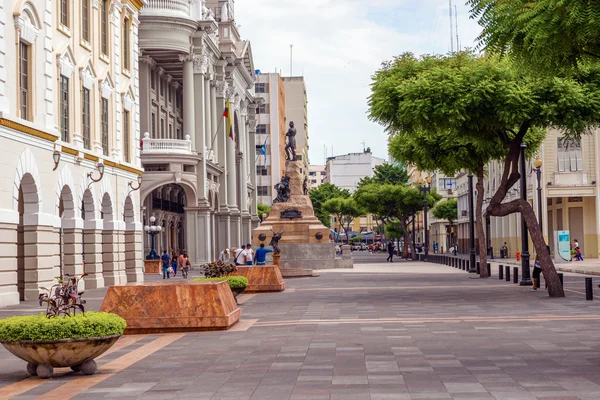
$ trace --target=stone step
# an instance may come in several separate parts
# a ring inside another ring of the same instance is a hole
[[[312,277],[317,277],[320,275],[319,274],[310,269],[290,268],[281,268],[281,274],[284,279],[289,278]]]

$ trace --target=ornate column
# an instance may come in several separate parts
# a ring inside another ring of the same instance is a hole
[[[219,176],[221,192],[219,197],[220,207],[220,212],[218,216],[219,233],[218,242],[221,249],[232,247],[231,238],[231,216],[229,208],[229,197],[235,195],[235,191],[230,192],[228,181],[232,178],[228,170],[231,168],[229,160],[229,146],[234,143],[228,138],[226,130],[226,120],[223,116],[217,117],[213,114],[216,123],[216,117],[224,119],[221,124],[214,124],[219,127],[216,140],[218,144],[218,161],[219,165],[223,166],[224,172]],[[224,81],[216,81],[215,110],[224,110],[229,87],[229,83]],[[235,158],[234,163],[233,168],[235,168]]]
[[[84,228],[83,232],[84,238],[84,246],[85,260],[84,271],[89,275],[85,277],[86,287],[91,289],[104,287],[105,283],[103,275],[103,265],[102,224],[103,224],[102,220],[86,220],[84,223]]]
[[[217,130],[219,114],[220,112],[222,114],[224,107],[224,101],[221,105],[221,101],[217,102],[217,81],[213,81],[211,77],[210,86],[210,122],[212,135],[215,135],[216,130]],[[212,147],[213,147],[214,162],[224,166],[224,158],[221,158],[220,154],[220,150],[222,147],[219,138],[220,133],[217,133],[217,137],[215,139]],[[222,107],[220,108],[216,105],[218,104]]]
[[[80,275],[84,272],[83,267],[83,260],[82,256],[83,248],[82,237],[83,220],[75,218],[71,219],[62,219],[62,237],[63,273],[71,275]],[[84,279],[84,284],[86,283]]]
[[[128,283],[144,281],[143,272],[143,263],[144,257],[142,240],[143,242],[143,228],[141,222],[126,223],[125,240],[125,266],[126,282]]]
[[[250,170],[251,172],[250,177],[251,183],[254,189],[250,195],[249,205],[251,217],[251,223],[252,229],[256,228],[260,221],[257,212],[257,175],[252,171],[256,171],[256,157],[251,157],[250,162]],[[257,126],[256,117],[256,103],[250,103],[248,107],[248,133],[250,141],[250,152],[256,148],[256,124]]]
[[[231,139],[228,132],[226,130],[227,164],[227,202],[231,218],[231,237],[232,245],[242,242],[241,231],[241,220],[239,199],[238,170],[237,166],[240,161],[236,147],[236,141]],[[228,96],[232,110],[232,118],[235,118],[235,88],[230,85]],[[234,123],[234,136],[241,134],[235,131],[235,121]],[[236,138],[237,141],[242,138]]]
[[[194,93],[194,61],[195,55],[192,54],[188,55],[182,55],[178,57],[183,63],[183,113],[184,127],[183,125],[184,136],[189,135],[192,141],[192,151],[196,151],[197,149],[195,133],[195,116]]]

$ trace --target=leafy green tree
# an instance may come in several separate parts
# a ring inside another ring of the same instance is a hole
[[[454,224],[458,217],[458,204],[456,199],[448,199],[448,200],[440,202],[436,205],[432,211],[432,215],[439,220],[443,220],[448,221],[450,228],[451,232],[450,237],[450,245],[454,245],[454,240],[452,232],[454,231]]]
[[[352,238],[352,242],[356,243],[360,243],[363,239],[362,236],[354,236],[356,237]]]
[[[374,176],[361,178],[358,184],[358,187],[368,184],[374,183],[381,184],[392,184],[405,185],[408,183],[409,177],[406,169],[404,166],[397,164],[384,163],[384,164],[376,166],[374,170]]]
[[[353,198],[347,198],[340,197],[336,198],[330,199],[323,204],[322,209],[330,215],[335,215],[341,227],[343,228],[346,235],[346,241],[349,245],[349,235],[350,227],[355,218],[359,217],[367,213],[366,211],[357,204]]]
[[[508,55],[521,65],[532,67],[536,70],[551,72],[574,68],[588,61],[595,62],[600,61],[600,3],[596,0],[533,0],[468,0],[473,17],[477,19],[483,30],[479,38],[481,47],[490,52]]]
[[[257,209],[258,215],[262,221],[263,216],[271,211],[271,209],[268,205],[259,202],[257,205]]]
[[[315,215],[325,226],[330,227],[330,214],[323,210],[322,206],[327,200],[335,198],[350,198],[350,192],[346,189],[342,189],[333,184],[327,183],[323,183],[317,188],[310,190],[309,195],[313,205]]]
[[[385,126],[389,134],[394,135],[403,132],[407,135],[418,135],[426,131],[438,136],[449,132],[451,138],[460,138],[478,148],[490,141],[501,145],[506,151],[503,174],[485,212],[491,216],[504,216],[517,212],[522,213],[539,257],[544,275],[548,282],[550,296],[563,297],[564,293],[533,210],[526,200],[517,199],[504,202],[507,192],[520,180],[519,165],[520,146],[527,136],[551,126],[564,132],[565,138],[580,138],[588,128],[600,124],[600,69],[590,65],[577,71],[568,77],[548,77],[523,74],[507,62],[488,57],[479,57],[470,53],[460,53],[449,56],[425,56],[419,59],[408,53],[382,65],[373,77],[372,92],[369,101],[371,119]]]

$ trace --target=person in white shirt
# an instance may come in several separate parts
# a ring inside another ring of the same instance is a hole
[[[235,265],[237,266],[241,265],[245,265],[246,261],[247,254],[246,251],[246,246],[242,244],[241,248],[237,249],[235,253]]]
[[[246,247],[246,254],[245,265],[250,266],[254,265],[253,264],[253,259],[254,251],[251,244],[247,244]]]
[[[230,261],[229,249],[225,249],[220,253],[219,257],[219,261],[226,263]]]

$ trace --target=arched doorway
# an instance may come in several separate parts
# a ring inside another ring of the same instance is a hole
[[[28,232],[35,232],[37,228],[30,219],[39,213],[39,201],[38,188],[32,175],[26,172],[21,179],[18,191],[18,204],[19,222],[17,228],[17,277],[16,284],[20,302],[21,301],[38,299],[39,294],[38,283],[35,277],[38,274],[26,274],[25,270],[31,268],[26,266],[26,259],[29,257],[36,257],[36,254],[30,254],[27,250],[28,245],[33,249],[36,242],[35,235],[28,235]],[[34,270],[37,266],[37,263],[29,263]]]
[[[142,251],[142,232],[138,226],[136,229],[135,211],[134,204],[130,194],[128,195],[125,200],[123,208],[123,220],[125,224],[125,270],[127,282],[139,282],[143,281],[143,267],[142,262],[143,258]]]
[[[102,237],[103,221],[97,218],[97,209],[92,191],[88,189],[83,194],[81,204],[81,217],[83,220],[83,253],[85,257],[84,262],[84,270],[88,275],[85,279],[86,288],[99,288],[104,287],[102,252]]]
[[[102,198],[100,209],[103,229],[102,232],[102,268],[105,285],[117,285],[122,283],[126,283],[127,280],[124,269],[124,261],[123,254],[119,251],[120,237],[123,234],[117,229],[118,221],[115,221],[113,204],[112,199],[109,193],[105,192]]]
[[[65,274],[74,275],[80,275],[83,273],[82,252],[83,235],[81,218],[76,217],[74,197],[71,188],[65,184],[61,190],[59,199],[58,212],[61,222],[59,246],[60,246],[60,267],[59,276],[64,276]]]

